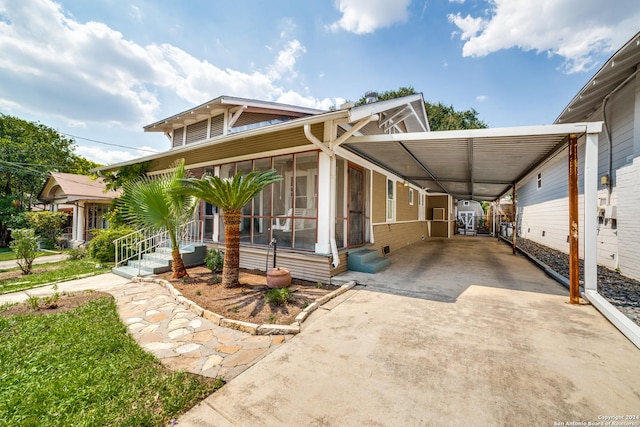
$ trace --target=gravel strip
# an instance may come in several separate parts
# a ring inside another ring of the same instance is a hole
[[[598,265],[597,269],[598,283],[598,292],[621,312],[634,322],[640,326],[640,282],[636,280],[626,277],[619,273],[602,266]],[[569,275],[569,255],[564,253],[529,240],[523,239],[517,239],[517,247],[526,253],[536,258],[547,265],[554,271],[568,279]],[[583,260],[580,260],[580,280],[584,280]]]

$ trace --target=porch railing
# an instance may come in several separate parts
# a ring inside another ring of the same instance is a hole
[[[155,231],[155,232],[148,229],[141,229],[114,240],[115,250],[115,266],[117,267],[124,264],[133,259],[137,259],[139,269],[141,264],[143,254],[155,252],[160,248],[167,247],[171,247],[171,241],[167,230]],[[201,220],[193,220],[183,226],[180,236],[179,246],[184,247],[190,245],[203,243],[204,227],[204,222]]]

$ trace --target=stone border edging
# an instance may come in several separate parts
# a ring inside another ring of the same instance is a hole
[[[311,313],[330,300],[340,295],[356,286],[356,281],[351,281],[342,285],[337,289],[327,294],[305,307],[296,317],[294,322],[290,325],[268,324],[257,324],[230,319],[208,310],[204,309],[194,302],[188,299],[168,281],[156,278],[134,277],[130,281],[137,282],[147,282],[159,284],[167,289],[173,296],[175,300],[181,303],[194,313],[212,322],[216,325],[249,333],[253,335],[284,335],[299,334],[301,325]]]

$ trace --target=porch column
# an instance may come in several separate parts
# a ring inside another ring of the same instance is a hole
[[[335,212],[332,212],[331,207],[335,206],[335,202],[331,203],[332,198],[335,198],[335,166],[336,168],[335,157],[332,158],[324,152],[320,150],[318,160],[318,178],[317,213],[318,217],[317,226],[317,241],[315,247],[315,252],[319,254],[331,254],[330,234],[331,226],[331,222],[335,220]]]
[[[78,240],[78,236],[77,229],[79,211],[77,202],[76,204],[75,202],[73,206],[72,228],[72,241],[74,241]]]
[[[76,241],[80,242],[84,242],[85,232],[85,214],[86,204],[80,205],[80,202],[77,206],[77,213],[78,213],[76,226],[77,232],[76,237]]]
[[[585,148],[584,177],[584,242],[584,275],[585,291],[592,291],[597,292],[597,234],[598,222],[597,218],[598,194],[598,133],[589,133],[586,135]]]
[[[219,236],[220,234],[220,210],[217,206],[213,215],[213,223],[212,240],[215,242],[220,242]],[[220,166],[215,166],[214,171],[214,176],[219,177],[220,175]]]
[[[513,183],[512,188],[512,245],[512,253],[515,255],[517,251],[516,249],[517,247],[516,233],[517,223],[517,209],[516,194],[516,190],[515,183]]]

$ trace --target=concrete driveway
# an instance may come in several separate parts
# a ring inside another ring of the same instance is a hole
[[[394,252],[391,267],[380,275],[347,274],[340,279],[356,279],[366,285],[348,293],[342,299],[315,313],[304,325],[303,332],[230,382],[179,420],[181,425],[210,426],[435,426],[574,425],[612,421],[606,417],[640,415],[640,351],[590,305],[569,306],[567,291],[522,257],[511,255],[511,248],[490,238],[461,237],[449,240],[431,240]],[[640,419],[622,420],[640,423]]]

